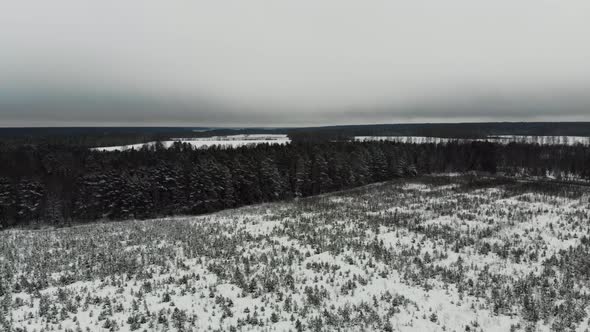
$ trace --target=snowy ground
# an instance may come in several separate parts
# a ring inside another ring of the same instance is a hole
[[[589,196],[583,189],[531,190],[525,183],[472,183],[466,178],[458,176],[426,178],[373,185],[345,192],[287,202],[253,206],[204,216],[94,224],[62,229],[10,230],[0,233],[0,264],[6,295],[13,327],[27,330],[152,331],[336,331],[526,331],[583,331],[588,327],[589,281]]]
[[[590,145],[590,137],[572,136],[493,136],[483,139],[465,139],[411,136],[356,136],[355,141],[381,141],[379,140],[407,143],[414,143],[418,144],[429,143],[467,142],[472,141],[487,141],[507,144],[512,142],[527,143],[536,143],[544,145],[555,145],[559,144],[570,145],[580,144],[585,145]],[[161,142],[164,147],[168,148],[176,142],[186,143],[198,148],[206,148],[214,146],[223,147],[231,147],[252,146],[260,144],[288,144],[290,140],[287,135],[277,134],[254,134],[250,135],[239,135],[217,136],[198,138],[174,138],[170,140]],[[143,143],[121,146],[97,147],[92,149],[100,151],[121,151],[133,149],[139,150],[144,146],[154,146],[156,142]]]
[[[191,145],[196,148],[206,148],[214,146],[223,147],[231,147],[252,146],[260,144],[285,144],[290,142],[289,138],[285,135],[231,135],[227,136],[219,136],[200,138],[174,138],[168,141],[161,141],[164,147],[168,148],[176,142],[186,143]],[[101,147],[94,148],[94,150],[103,151],[121,151],[133,149],[141,149],[144,145],[151,146],[155,145],[157,143],[154,142],[121,146]]]
[[[508,135],[499,135],[480,139],[467,139],[447,138],[433,137],[411,136],[356,136],[354,140],[361,141],[378,141],[382,140],[387,141],[391,141],[405,143],[414,143],[418,144],[425,143],[445,143],[458,141],[459,142],[482,141],[497,142],[495,143],[506,144],[513,142],[522,143],[537,143],[543,145],[570,145],[581,144],[586,146],[590,145],[590,137],[576,136],[530,136]]]

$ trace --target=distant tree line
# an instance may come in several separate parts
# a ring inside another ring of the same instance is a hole
[[[271,128],[219,128],[197,127],[65,127],[35,128],[0,128],[0,150],[8,146],[45,144],[58,145],[66,145],[74,147],[95,147],[127,145],[174,138],[190,138],[231,135],[264,134],[288,134],[293,141],[323,141],[347,140],[355,136],[416,136],[454,138],[481,138],[500,135],[545,136],[577,136],[590,137],[590,122],[491,122],[489,123],[433,123],[348,125],[319,127]]]
[[[171,137],[190,137],[190,132],[184,131],[150,131],[146,130],[142,131],[114,131],[110,128],[106,128],[102,131],[96,130],[99,128],[94,128],[88,132],[72,130],[55,128],[47,128],[47,130],[41,130],[36,128],[32,128],[28,130],[17,128],[10,130],[5,128],[0,130],[0,151],[15,146],[38,145],[66,146],[75,147],[97,147],[118,146],[144,143],[161,140],[167,140]]]
[[[541,136],[577,136],[590,137],[590,122],[491,122],[489,123],[431,123],[397,124],[353,125],[334,126],[310,128],[292,128],[287,131],[289,135],[315,132],[322,135],[341,136],[416,136],[458,138],[481,138],[489,136],[506,135]]]
[[[436,144],[409,144],[390,142],[329,142],[317,143],[303,142],[284,145],[259,145],[254,147],[196,149],[188,144],[177,143],[166,150],[162,144],[120,152],[101,152],[79,147],[43,145],[14,146],[0,150],[0,227],[41,224],[60,225],[98,220],[117,220],[131,218],[147,218],[179,214],[198,214],[251,204],[313,195],[355,187],[375,182],[430,173],[475,171],[486,172],[525,173],[530,175],[567,174],[590,179],[590,149],[582,146],[543,146],[528,144],[501,145],[484,142]]]

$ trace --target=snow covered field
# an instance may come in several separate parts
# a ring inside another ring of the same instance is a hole
[[[264,144],[285,144],[291,141],[286,135],[256,135],[239,135],[219,136],[200,138],[175,138],[171,140],[161,142],[164,147],[168,148],[177,142],[186,143],[198,148],[206,148],[214,146],[223,147],[237,147]],[[133,149],[141,149],[144,145],[151,146],[155,145],[157,142],[148,142],[150,143],[137,144],[122,146],[100,147],[94,148],[94,150],[103,151],[121,151]]]
[[[465,139],[411,136],[356,136],[355,141],[381,141],[379,140],[407,143],[423,144],[424,143],[443,143],[454,142],[487,141],[507,144],[512,142],[527,143],[537,143],[543,145],[570,145],[581,144],[586,146],[590,145],[590,137],[572,136],[495,136],[482,139]],[[198,138],[174,138],[170,140],[161,142],[164,147],[168,148],[176,142],[186,143],[198,148],[206,148],[214,146],[223,147],[231,147],[252,146],[260,144],[288,144],[290,140],[287,135],[277,134],[254,134],[250,135],[239,135],[217,136]],[[92,149],[102,151],[121,151],[133,149],[139,150],[144,146],[154,146],[156,142],[143,143],[121,146],[98,147]]]
[[[583,331],[587,330],[590,281],[589,196],[585,189],[490,180],[473,180],[460,176],[439,176],[371,185],[354,190],[293,201],[253,206],[203,216],[93,224],[62,229],[12,230],[0,232],[0,331],[4,322],[21,331],[201,331],[362,331]]]
[[[440,143],[457,142],[484,141],[495,142],[503,144],[507,144],[512,142],[523,143],[537,143],[543,145],[570,145],[581,144],[586,146],[590,145],[590,137],[576,136],[522,136],[501,135],[497,136],[491,136],[484,139],[467,139],[447,138],[433,137],[411,136],[356,136],[355,141],[378,141],[382,140],[387,141],[391,141],[405,143],[414,143],[418,144],[425,143]]]

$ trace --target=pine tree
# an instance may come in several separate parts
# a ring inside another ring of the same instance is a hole
[[[300,197],[305,196],[306,192],[307,172],[307,163],[302,157],[298,157],[296,161],[294,178],[293,191],[295,197]]]
[[[317,194],[324,193],[329,191],[332,184],[331,180],[328,174],[328,164],[321,151],[317,150],[314,153],[314,159],[312,163],[311,176],[312,194]]]
[[[12,331],[12,323],[10,311],[11,301],[10,293],[5,293],[4,296],[0,296],[0,330],[3,331]]]
[[[260,187],[265,196],[266,200],[272,201],[284,197],[285,185],[284,179],[279,172],[277,167],[273,160],[267,157],[260,164],[259,178],[260,180]]]

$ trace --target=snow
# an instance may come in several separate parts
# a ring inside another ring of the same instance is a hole
[[[502,144],[507,144],[512,142],[527,143],[537,143],[543,145],[576,145],[574,144],[590,145],[590,137],[576,136],[540,136],[498,135],[484,138],[472,139],[413,136],[356,136],[353,140],[362,142],[369,141],[387,141],[403,143],[412,143],[416,144],[483,141],[495,142]],[[242,134],[238,135],[217,136],[197,138],[173,138],[169,140],[161,142],[165,148],[168,148],[176,142],[186,143],[191,145],[196,148],[208,148],[213,146],[226,147],[231,147],[254,146],[260,144],[287,144],[291,142],[286,134]],[[102,151],[123,151],[133,149],[137,150],[145,146],[154,146],[156,142],[143,143],[120,146],[99,147],[93,148],[93,150]]]
[[[228,136],[219,136],[200,138],[174,138],[171,140],[161,142],[164,147],[168,148],[177,142],[189,144],[194,147],[199,149],[203,149],[215,146],[226,148],[231,147],[233,148],[245,146],[253,146],[261,144],[278,144],[283,145],[289,143],[290,139],[285,135],[230,135]],[[107,151],[122,151],[134,149],[139,150],[144,146],[153,147],[157,142],[147,142],[149,143],[135,144],[122,146],[100,147],[93,148],[93,150],[109,152]]]
[[[543,145],[570,145],[581,144],[586,146],[590,145],[590,137],[578,136],[532,136],[510,135],[499,135],[495,136],[489,136],[485,138],[478,138],[474,139],[466,138],[449,138],[435,137],[413,136],[356,136],[355,141],[389,141],[403,143],[412,143],[416,144],[433,143],[466,142],[477,141],[485,141],[503,144],[508,144],[513,142],[522,143],[537,143]]]
[[[496,278],[502,287],[515,287],[531,275],[540,277],[547,259],[553,255],[559,258],[569,249],[579,247],[581,237],[590,233],[588,195],[575,199],[530,192],[513,195],[503,186],[466,191],[461,185],[462,177],[456,176],[451,184],[434,185],[420,179],[377,184],[361,190],[346,191],[315,197],[228,210],[209,215],[86,225],[56,230],[9,230],[1,232],[0,263],[6,263],[6,257],[13,257],[17,275],[33,279],[32,269],[47,268],[49,286],[40,290],[59,311],[65,306],[58,300],[60,289],[81,297],[77,313],[68,312],[57,323],[39,315],[40,299],[34,294],[15,290],[11,300],[22,299],[24,305],[10,308],[14,327],[26,327],[28,331],[77,329],[107,332],[99,313],[105,309],[104,298],[108,297],[113,307],[121,305],[123,310],[109,316],[123,332],[131,330],[128,318],[138,313],[147,318],[138,331],[178,331],[172,320],[174,309],[183,310],[192,322],[186,322],[185,330],[229,330],[235,326],[240,331],[294,331],[297,319],[309,330],[317,316],[327,325],[326,312],[342,318],[342,311],[349,310],[350,320],[324,326],[324,330],[382,330],[387,321],[395,331],[465,331],[468,325],[471,331],[508,331],[516,324],[538,331],[550,331],[553,318],[532,323],[522,317],[519,300],[507,312],[494,313],[490,297],[493,286],[489,281]],[[114,272],[104,277],[95,274],[62,286],[60,276],[85,271],[84,265],[76,265],[93,253],[93,263],[108,267],[124,258],[138,262],[141,273]],[[496,246],[510,245],[511,250],[505,258],[490,250],[482,252],[483,245]],[[581,275],[572,288],[581,299],[590,286]],[[464,271],[455,281],[444,278],[458,269],[459,261]],[[263,324],[243,323],[255,313]],[[167,318],[168,326],[157,321],[161,309]],[[576,327],[580,332],[588,326],[586,317]],[[236,269],[243,275],[246,284],[237,282]],[[276,278],[277,282],[269,290],[264,282]],[[554,306],[564,302],[564,298],[557,292]],[[465,286],[468,279],[480,285],[471,289]],[[321,294],[317,303],[313,302],[314,288]],[[523,251],[518,260],[512,252],[515,248]],[[145,282],[151,283],[152,291],[142,290]],[[557,270],[553,281],[562,279],[562,272]],[[133,309],[133,300],[140,302],[138,312]],[[249,289],[251,280],[256,281],[254,291]],[[530,257],[535,251],[540,253],[537,260]],[[164,294],[170,295],[170,301],[164,301]],[[288,297],[292,307],[286,310]],[[48,264],[37,264],[40,258]]]

